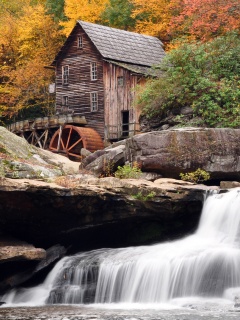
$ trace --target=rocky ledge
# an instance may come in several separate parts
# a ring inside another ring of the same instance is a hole
[[[158,179],[153,182],[139,179],[125,180],[111,177],[99,178],[83,174],[69,176],[57,181],[60,184],[23,179],[14,180],[3,177],[0,182],[0,232],[11,235],[40,247],[46,248],[57,243],[65,245],[72,245],[84,249],[100,246],[113,246],[141,244],[173,238],[192,231],[197,225],[202,207],[203,199],[205,192],[213,188],[172,179]]]

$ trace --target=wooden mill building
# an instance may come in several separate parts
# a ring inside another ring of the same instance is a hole
[[[159,64],[164,56],[163,46],[160,40],[154,37],[126,31],[81,21],[78,21],[65,43],[55,58],[53,65],[56,71],[56,113],[73,113],[76,115],[85,116],[87,122],[87,126],[96,130],[104,140],[118,140],[133,134],[138,130],[138,125],[139,111],[134,108],[133,103],[135,95],[135,89],[138,84],[143,84],[150,73],[150,67]]]

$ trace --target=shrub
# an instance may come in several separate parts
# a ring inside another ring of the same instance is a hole
[[[118,166],[117,170],[115,173],[115,177],[122,179],[137,179],[141,177],[142,172],[138,163],[136,162],[135,161],[132,165],[130,164],[126,164],[123,166]]]
[[[188,43],[184,43],[178,48],[171,51],[166,56],[162,64],[158,67],[161,73],[159,77],[148,81],[145,87],[139,88],[138,93],[138,97],[136,103],[144,115],[150,119],[156,116],[163,117],[173,110],[175,111],[187,106],[192,108],[195,116],[200,116],[208,127],[231,127],[235,128],[240,127],[240,39],[238,33],[229,33],[228,35],[216,38],[206,43],[196,42]]]
[[[135,195],[133,195],[133,199],[134,198],[141,201],[148,201],[153,199],[156,195],[157,194],[153,191],[152,191],[145,195],[140,191],[141,192],[139,192]]]
[[[197,183],[209,180],[210,178],[210,174],[204,170],[203,170],[199,168],[196,171],[187,173],[180,173],[180,176],[182,180],[191,182],[196,183]]]

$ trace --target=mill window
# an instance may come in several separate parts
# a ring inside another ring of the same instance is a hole
[[[122,87],[124,83],[123,76],[119,76],[118,78],[117,76],[117,83],[119,87]]]
[[[94,112],[98,110],[98,96],[97,92],[92,92],[90,93],[91,107],[91,112]]]
[[[92,62],[94,63],[91,63],[91,80],[97,80],[97,66],[96,62]]]
[[[62,69],[62,81],[63,85],[67,85],[69,82],[69,66],[63,66]]]
[[[83,47],[83,37],[81,36],[79,36],[77,41],[77,45],[79,49],[82,49]]]
[[[63,96],[62,99],[62,105],[66,107],[67,105],[68,107],[68,96]]]
[[[61,110],[63,113],[68,112],[68,108],[69,102],[68,96],[63,96],[62,99],[62,106]]]

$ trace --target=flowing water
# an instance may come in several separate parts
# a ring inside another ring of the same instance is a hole
[[[208,195],[205,201],[199,226],[195,234],[177,241],[161,243],[156,245],[113,249],[102,249],[81,253],[64,258],[58,262],[49,274],[43,284],[33,288],[12,290],[0,299],[7,302],[7,307],[0,309],[0,320],[4,310],[4,319],[17,319],[14,315],[21,310],[23,317],[19,319],[47,319],[44,312],[49,313],[45,310],[52,310],[52,319],[65,319],[58,315],[59,310],[65,310],[66,319],[178,319],[240,319],[240,314],[237,303],[240,307],[240,189],[235,189],[227,193]],[[31,318],[26,310],[31,310],[25,306],[43,306],[30,308],[36,317]],[[7,318],[11,308],[12,318]],[[81,310],[80,314],[86,314],[84,318],[77,314]],[[73,303],[75,306],[65,306]]]

